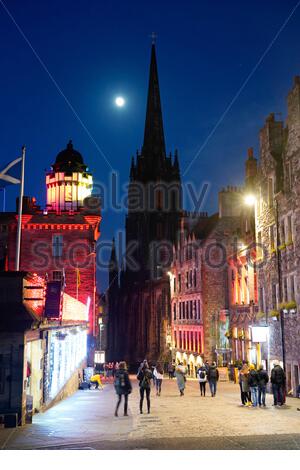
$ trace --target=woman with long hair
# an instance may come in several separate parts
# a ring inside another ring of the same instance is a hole
[[[126,362],[124,361],[119,363],[119,367],[115,372],[115,377],[114,384],[116,392],[118,396],[118,400],[115,411],[115,416],[118,417],[118,411],[121,401],[123,394],[124,398],[124,416],[128,416],[128,396],[132,390],[132,386],[128,374]]]
[[[150,413],[150,402],[151,384],[151,380],[153,377],[153,375],[146,360],[144,360],[141,364],[141,365],[138,371],[137,378],[139,380],[140,396],[140,414],[143,414],[143,404],[145,393],[146,397],[148,414]]]

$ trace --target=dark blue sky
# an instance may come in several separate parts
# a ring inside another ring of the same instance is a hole
[[[39,2],[35,0],[5,0],[10,12],[109,161],[112,167],[119,172],[121,184],[127,182],[131,156],[142,144],[150,54],[150,32],[157,31],[157,55],[167,151],[178,148],[182,174],[188,165],[297,2],[296,0],[208,1],[143,1],[55,0]],[[96,180],[106,184],[111,170],[40,64],[30,48],[0,4],[0,132],[1,164],[15,157],[24,142],[27,146],[25,194],[35,195],[43,206],[45,197],[44,172],[54,161],[56,155],[72,137],[75,148],[82,153]],[[223,185],[239,185],[243,181],[245,155],[249,145],[258,150],[258,132],[269,112],[286,112],[285,98],[292,84],[293,76],[300,73],[300,43],[299,39],[300,11],[299,7],[207,145],[183,179],[200,186],[203,181],[210,181],[211,189],[205,208],[211,212],[217,211],[217,192]],[[124,228],[124,214],[106,210],[103,212],[102,239],[110,239],[117,230]],[[10,186],[7,190],[7,209],[13,209],[18,188]],[[125,108],[117,109],[112,102],[117,94],[121,94],[128,100]],[[106,275],[101,276],[104,287]]]

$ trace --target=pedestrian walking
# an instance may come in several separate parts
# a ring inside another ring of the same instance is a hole
[[[204,396],[205,398],[206,391],[207,373],[207,371],[205,365],[202,365],[198,370],[198,377],[200,389],[201,396]]]
[[[182,362],[180,362],[177,366],[175,370],[175,374],[177,382],[177,385],[180,392],[180,396],[183,396],[184,394],[186,379],[187,370],[185,366],[184,366]]]
[[[169,379],[173,379],[174,378],[174,374],[175,368],[173,363],[169,363],[168,368]]]
[[[151,380],[153,377],[152,373],[146,360],[142,362],[138,371],[137,378],[139,380],[140,396],[140,414],[143,414],[143,404],[145,393],[146,397],[148,414],[150,413],[150,402],[151,384]]]
[[[253,407],[257,407],[258,403],[258,386],[259,382],[258,373],[253,364],[250,364],[249,371],[248,379],[248,383],[250,388],[251,397],[252,405]]]
[[[242,397],[241,395],[242,403],[242,404],[246,406],[250,406],[252,405],[251,401],[251,397],[249,384],[248,382],[249,372],[249,368],[247,364],[244,364],[240,372],[239,379],[241,383]]]
[[[163,374],[163,369],[161,365],[159,363],[154,369],[153,375],[155,376],[156,394],[158,396],[162,395],[161,394],[161,389],[164,375]]]
[[[156,366],[152,365],[150,369],[152,374],[153,384],[153,385],[156,389],[156,377],[154,373]]]
[[[209,384],[212,398],[216,396],[217,384],[217,383],[219,379],[219,372],[216,366],[216,364],[214,361],[211,366],[210,366],[208,370],[207,377]]]
[[[118,411],[121,401],[123,395],[124,397],[124,416],[128,416],[128,396],[132,391],[132,386],[128,374],[126,362],[122,361],[119,364],[119,368],[115,370],[115,377],[114,384],[116,393],[118,396],[118,400],[115,411],[115,416],[118,417]]]
[[[258,371],[258,401],[259,407],[263,406],[266,407],[266,388],[267,384],[269,381],[269,377],[267,371],[265,370],[264,369],[262,365],[260,365]]]
[[[207,362],[206,360],[204,365],[206,369],[207,373],[208,373],[210,366],[208,360]]]
[[[271,379],[272,387],[274,402],[273,406],[282,406],[284,403],[284,391],[285,387],[286,379],[285,373],[283,369],[280,365],[278,361],[274,361],[273,366],[274,364],[274,366],[271,372]]]

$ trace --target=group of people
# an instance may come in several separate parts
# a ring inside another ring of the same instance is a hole
[[[244,363],[239,373],[239,382],[241,394],[241,406],[254,407],[266,407],[266,397],[267,385],[270,379],[268,373],[261,364],[257,370],[253,364]],[[274,401],[273,406],[283,406],[285,402],[286,376],[284,371],[278,361],[274,361],[273,368],[271,372],[271,381],[273,397]]]
[[[140,365],[137,374],[137,379],[139,383],[140,400],[139,403],[140,414],[143,414],[143,408],[144,400],[146,397],[147,412],[149,415],[151,404],[150,398],[151,390],[151,381],[153,381],[156,391],[157,396],[161,395],[164,372],[162,365],[158,364],[151,369],[147,361],[145,359]],[[115,389],[118,399],[115,411],[115,416],[117,417],[122,398],[124,395],[124,416],[127,416],[128,404],[128,396],[132,391],[132,386],[125,362],[120,362],[115,373]],[[219,375],[215,361],[210,365],[207,361],[198,371],[198,376],[201,396],[205,396],[206,390],[206,384],[208,381],[210,388],[212,397],[216,396],[216,391]],[[180,396],[184,396],[186,381],[186,377],[188,373],[186,366],[181,362],[177,365],[174,364],[174,370],[171,375],[169,370],[169,378],[173,378],[175,374]]]
[[[278,361],[274,361],[270,379],[267,372],[261,364],[256,370],[255,365],[244,362],[239,372],[239,382],[241,397],[241,406],[252,407],[266,407],[266,397],[267,385],[270,380],[271,383],[274,401],[274,406],[284,406],[285,400],[286,378],[285,373]],[[155,365],[151,369],[146,359],[140,365],[137,374],[137,378],[139,385],[140,398],[139,405],[140,413],[143,414],[143,408],[144,400],[146,397],[147,412],[150,413],[150,407],[151,381],[153,381],[156,391],[157,396],[161,395],[163,379],[164,379],[164,370],[161,364]],[[132,385],[129,376],[126,363],[122,360],[114,369],[114,384],[116,393],[118,396],[115,412],[116,418],[122,399],[124,395],[124,416],[128,416],[128,397],[132,390]],[[208,382],[212,398],[216,396],[217,384],[219,378],[219,372],[214,361],[210,365],[207,360],[197,371],[197,376],[200,388],[200,395],[206,397],[206,385]],[[188,371],[186,366],[181,361],[178,365],[172,364],[173,370],[168,369],[169,374],[169,378],[176,377],[177,384],[180,396],[184,395]],[[102,388],[101,376],[96,374],[90,378],[90,384],[95,384],[97,388]]]

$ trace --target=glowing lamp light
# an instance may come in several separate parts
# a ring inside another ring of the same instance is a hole
[[[256,201],[256,197],[254,195],[250,194],[246,195],[244,200],[246,205],[250,206],[254,206]]]

